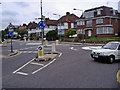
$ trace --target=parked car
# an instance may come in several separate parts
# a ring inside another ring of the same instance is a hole
[[[115,41],[117,42],[113,41],[115,42],[110,42],[106,44],[100,48],[95,50],[92,50],[91,57],[95,60],[99,60],[97,59],[102,60],[108,60],[110,64],[111,62],[111,64],[116,60],[120,60],[120,42]]]

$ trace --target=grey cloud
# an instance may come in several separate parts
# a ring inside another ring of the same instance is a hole
[[[10,11],[7,10],[2,12],[2,16],[17,16],[19,14],[16,12],[12,11],[8,10]]]
[[[30,5],[28,3],[22,2],[13,2],[13,3],[22,7],[29,7]]]

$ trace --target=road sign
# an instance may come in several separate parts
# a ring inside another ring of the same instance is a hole
[[[44,29],[46,25],[44,21],[40,21],[38,24],[38,25],[40,29]]]
[[[9,32],[9,36],[12,36],[13,34],[13,32]]]
[[[8,34],[5,35],[8,36]]]

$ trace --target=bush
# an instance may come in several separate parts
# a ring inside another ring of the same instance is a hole
[[[53,31],[49,31],[46,35],[46,39],[49,41],[50,41],[53,40],[51,41],[58,39],[58,35],[56,30],[51,30]]]

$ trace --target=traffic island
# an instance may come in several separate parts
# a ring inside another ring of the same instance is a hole
[[[53,59],[59,55],[61,53],[57,52],[53,52],[55,53],[48,53],[44,55],[44,58],[35,58],[34,61],[48,61]]]

